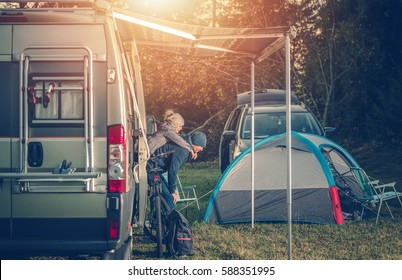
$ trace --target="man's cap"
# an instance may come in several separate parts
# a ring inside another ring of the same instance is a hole
[[[201,132],[194,132],[191,136],[191,140],[192,144],[197,145],[195,146],[200,146],[205,148],[207,144],[207,139],[205,133]]]

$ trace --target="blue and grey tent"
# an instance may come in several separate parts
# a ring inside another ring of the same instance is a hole
[[[361,197],[362,193],[358,185],[353,184],[353,176],[350,171],[350,167],[359,167],[358,163],[344,148],[327,138],[310,134],[291,132],[292,154],[292,221],[299,222],[333,224],[343,224],[345,212],[354,212],[354,197]],[[288,221],[287,204],[287,177],[286,134],[281,134],[263,139],[255,144],[254,218],[254,222],[284,222]],[[251,222],[251,147],[236,158],[227,168],[214,188],[205,213],[204,221],[221,224]]]

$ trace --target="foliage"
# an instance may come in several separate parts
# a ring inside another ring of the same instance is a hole
[[[181,113],[186,121],[185,128],[189,131],[201,125],[212,116],[216,116],[204,129],[208,136],[208,143],[206,151],[201,155],[201,159],[213,159],[217,157],[221,132],[224,124],[230,112],[234,107],[236,94],[250,90],[250,61],[244,58],[233,55],[222,59],[197,57],[194,52],[189,55],[158,52],[154,49],[143,47],[139,49],[142,65],[142,72],[148,112],[155,115],[160,121],[165,109],[171,108]],[[275,25],[285,25],[277,11],[265,7],[266,2],[262,2],[244,1],[217,1],[215,26],[226,27],[265,27]],[[280,54],[256,66],[256,89],[284,87],[284,67],[283,54]],[[202,25],[210,25],[212,18],[211,9],[212,1],[203,1],[196,11],[193,22]],[[181,13],[175,14],[174,18],[183,22],[189,22],[188,18],[180,18]],[[261,17],[249,16],[257,12]],[[281,3],[283,1],[270,1],[273,2]]]
[[[153,114],[160,122],[166,109],[172,109],[180,113],[185,118],[185,123],[184,132],[189,132],[200,126],[208,119],[212,116],[216,116],[203,130],[207,133],[208,139],[207,149],[200,156],[209,155],[210,158],[217,154],[218,141],[219,137],[210,137],[217,131],[222,131],[224,122],[234,105],[234,98],[236,93],[234,79],[230,73],[226,73],[224,69],[234,63],[230,61],[223,67],[219,68],[216,61],[212,59],[202,59],[195,57],[184,57],[180,55],[169,54],[145,48],[140,49],[142,57],[142,74],[145,92],[147,109],[148,113]],[[233,96],[230,102],[228,96]]]
[[[335,137],[337,141],[346,142],[355,146],[372,141],[387,144],[393,143],[400,144],[400,137],[401,113],[399,109],[402,105],[399,96],[401,91],[400,74],[400,67],[395,67],[401,63],[401,42],[391,43],[390,37],[400,37],[401,33],[400,29],[395,27],[401,25],[401,17],[396,14],[401,11],[402,5],[400,1],[372,2],[374,1],[336,1],[328,0],[318,13],[320,20],[315,24],[316,36],[310,36],[310,52],[306,54],[305,73],[302,78],[303,87],[310,89],[317,105],[323,114],[323,123],[337,127],[338,132]]]
[[[213,13],[213,0],[196,1],[191,11],[187,6],[185,11],[172,13],[170,19],[207,26],[228,27],[269,27],[283,25],[294,26],[297,30],[297,36],[292,42],[292,87],[303,101],[311,107],[323,124],[336,127],[337,133],[330,136],[344,145],[358,146],[369,142],[383,144],[401,144],[402,100],[399,96],[401,91],[401,78],[402,41],[392,38],[400,38],[402,19],[399,14],[402,9],[402,4],[399,0],[381,1],[345,0],[265,1],[251,0],[215,1],[215,13]],[[150,49],[141,49],[146,92],[149,111],[160,117],[164,109],[172,107],[184,115],[190,130],[200,125],[211,116],[217,115],[206,129],[210,140],[205,158],[212,159],[217,157],[219,137],[228,114],[233,107],[235,95],[250,88],[249,62],[239,57],[231,57],[225,60],[205,59],[179,54],[163,54]],[[256,89],[265,88],[284,88],[284,67],[283,54],[279,53],[256,66]],[[164,14],[164,18],[168,19],[170,15]]]
[[[138,12],[170,20],[206,26],[227,27],[252,27],[295,26],[298,35],[292,42],[292,89],[296,91],[299,97],[313,109],[322,124],[336,127],[337,133],[329,136],[347,147],[357,147],[363,145],[401,145],[402,133],[402,102],[401,94],[402,54],[402,19],[400,15],[402,4],[401,0],[377,1],[351,0],[272,0],[268,1],[254,0],[198,0],[194,1],[176,0],[167,5],[151,6],[151,1],[130,1],[130,8]],[[148,48],[140,48],[144,83],[148,111],[161,119],[164,109],[173,108],[185,116],[187,132],[196,128],[212,117],[211,121],[203,127],[209,138],[209,144],[201,159],[213,159],[217,158],[220,135],[229,113],[233,107],[236,94],[250,89],[250,61],[240,57],[230,56],[225,59],[208,58],[203,60],[194,54],[167,54]],[[256,65],[256,89],[267,88],[285,88],[283,54],[279,53]],[[26,8],[36,8],[39,2],[29,2],[19,5]],[[5,7],[18,7],[15,3],[1,3]],[[123,1],[109,1],[120,7]],[[55,3],[45,5],[72,5]]]

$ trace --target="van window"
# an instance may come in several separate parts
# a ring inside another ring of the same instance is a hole
[[[34,111],[32,118],[32,123],[44,123],[51,120],[56,121],[83,121],[84,117],[84,88],[83,81],[77,80],[68,80],[70,81],[44,79],[44,80],[35,81],[34,84],[36,103],[32,104]]]

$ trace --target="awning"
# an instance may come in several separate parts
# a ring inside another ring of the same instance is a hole
[[[117,27],[123,39],[131,41],[134,37],[138,45],[152,46],[165,51],[191,55],[222,57],[230,53],[251,57],[251,108],[252,112],[251,131],[251,187],[252,227],[254,227],[254,112],[254,63],[262,61],[280,49],[284,48],[285,52],[286,112],[286,145],[291,148],[291,112],[290,57],[290,40],[295,37],[296,33],[294,29],[289,27],[257,28],[218,28],[204,27],[177,23],[148,17],[124,10],[114,9],[111,16],[116,19]],[[287,187],[288,225],[288,251],[289,259],[292,259],[291,237],[292,210],[291,149],[287,149]]]
[[[129,11],[115,8],[112,13],[117,23],[119,30],[124,40],[131,40],[134,36],[138,45],[143,45],[150,46],[165,51],[176,53],[191,55],[215,57],[222,57],[229,53],[243,55],[251,58],[254,62],[259,62],[285,46],[285,41],[287,33],[291,38],[295,37],[295,29],[287,27],[257,28],[225,28],[207,27],[178,23],[145,16]]]

